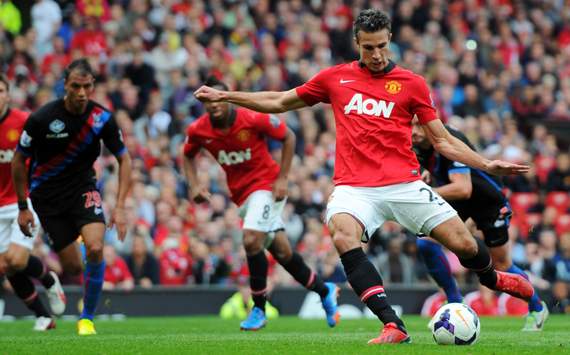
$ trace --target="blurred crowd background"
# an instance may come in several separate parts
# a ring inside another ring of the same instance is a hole
[[[93,99],[114,111],[134,162],[132,191],[127,203],[130,233],[122,244],[112,230],[106,234],[106,289],[132,289],[133,285],[232,285],[248,283],[237,208],[229,202],[224,173],[210,156],[202,153],[198,160],[200,180],[214,193],[211,203],[196,205],[188,200],[187,187],[179,166],[185,127],[205,111],[192,94],[209,74],[216,75],[238,91],[286,90],[301,84],[326,67],[358,58],[351,29],[352,21],[361,9],[371,7],[385,10],[393,18],[392,60],[426,77],[442,120],[464,132],[484,156],[534,164],[530,174],[504,180],[515,212],[510,231],[514,262],[528,271],[536,287],[554,292],[553,311],[569,311],[570,259],[570,159],[569,154],[570,130],[570,0],[517,1],[501,0],[306,1],[234,0],[42,0],[32,1],[0,0],[0,65],[11,81],[12,106],[30,111],[63,94],[62,70],[73,59],[87,56],[98,74]],[[346,281],[322,217],[330,191],[335,149],[335,130],[332,112],[326,104],[280,115],[297,135],[296,154],[290,176],[289,197],[284,217],[290,242],[312,267],[328,281]],[[430,283],[425,267],[416,255],[415,236],[388,222],[365,248],[388,284]],[[95,164],[106,206],[113,205],[117,185],[114,158],[107,153]],[[272,261],[270,281],[272,286],[295,284],[291,277]],[[62,273],[57,259],[40,238],[34,250],[56,271]],[[474,283],[476,279],[450,254],[452,270],[461,282]],[[279,143],[267,142],[279,158]],[[67,283],[78,282],[63,275]]]

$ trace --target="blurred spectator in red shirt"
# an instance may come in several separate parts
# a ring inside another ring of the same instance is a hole
[[[70,63],[71,59],[69,55],[65,51],[65,43],[62,37],[57,36],[52,40],[53,46],[53,52],[49,53],[44,57],[40,68],[43,75],[46,75],[51,72],[63,72],[63,69]],[[58,68],[54,68],[55,65]]]
[[[85,29],[74,34],[71,44],[71,50],[77,49],[81,50],[82,55],[87,56],[98,56],[106,59],[106,53],[108,50],[107,42],[104,34],[101,30],[97,18],[93,17],[87,17],[85,20]]]
[[[105,245],[104,248],[103,253],[105,264],[105,272],[103,288],[105,290],[111,290],[113,289],[129,291],[133,289],[134,285],[134,280],[125,261],[116,252],[112,245]]]
[[[183,285],[187,284],[192,273],[192,258],[187,254],[182,252],[174,239],[167,239],[163,246],[165,250],[161,254],[159,259],[160,269],[160,283],[163,285]]]

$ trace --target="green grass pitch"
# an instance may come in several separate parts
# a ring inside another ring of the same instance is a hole
[[[31,330],[32,321],[22,321],[0,323],[0,354],[162,354],[318,354],[322,355],[339,354],[391,353],[400,354],[534,354],[570,354],[570,316],[551,316],[543,332],[525,333],[519,331],[523,324],[523,318],[481,318],[482,332],[478,343],[473,346],[439,346],[435,344],[427,327],[427,319],[416,316],[405,316],[404,318],[413,340],[412,344],[381,346],[367,346],[366,341],[378,334],[379,322],[372,320],[344,320],[334,329],[328,328],[324,320],[302,320],[296,317],[283,317],[270,321],[265,329],[257,332],[240,332],[238,321],[226,321],[213,317],[143,318],[129,318],[123,321],[96,321],[98,335],[89,337],[76,336],[75,322],[58,320],[57,329],[46,333],[36,333]]]

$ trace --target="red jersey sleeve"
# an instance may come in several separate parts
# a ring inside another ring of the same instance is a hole
[[[199,152],[201,147],[197,141],[196,142],[195,133],[195,129],[194,125],[191,124],[187,129],[185,141],[183,149],[184,151],[184,155],[190,158],[192,158]]]
[[[284,140],[287,130],[287,125],[276,116],[271,114],[256,113],[254,116],[255,126],[257,127],[258,131],[274,139],[279,140]]]
[[[430,91],[426,82],[422,77],[418,76],[415,82],[415,87],[414,94],[410,96],[411,100],[411,113],[417,115],[418,118],[421,124],[425,124],[432,120],[437,119],[437,112],[434,106]]]
[[[322,71],[318,73],[312,78],[304,84],[300,86],[295,89],[297,94],[307,105],[312,106],[320,102],[326,103],[330,103],[329,93],[330,91],[327,86],[327,79],[330,78],[331,68]]]

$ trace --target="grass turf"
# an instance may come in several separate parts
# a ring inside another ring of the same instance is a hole
[[[372,320],[344,320],[334,329],[328,328],[324,320],[302,320],[296,317],[283,317],[270,321],[265,329],[255,332],[240,332],[238,321],[227,321],[212,317],[146,318],[129,318],[123,321],[96,321],[98,336],[80,337],[76,335],[76,323],[72,321],[58,321],[56,330],[45,333],[32,332],[33,321],[21,321],[0,323],[0,354],[179,354],[183,353],[208,354],[359,354],[372,353],[421,354],[442,354],[446,353],[461,354],[559,354],[570,353],[570,316],[550,316],[543,332],[525,333],[520,331],[524,320],[520,318],[482,318],[479,342],[473,346],[439,346],[435,344],[427,327],[427,319],[416,316],[405,316],[404,320],[413,339],[413,344],[382,346],[367,346],[366,341],[378,334],[380,322]]]

